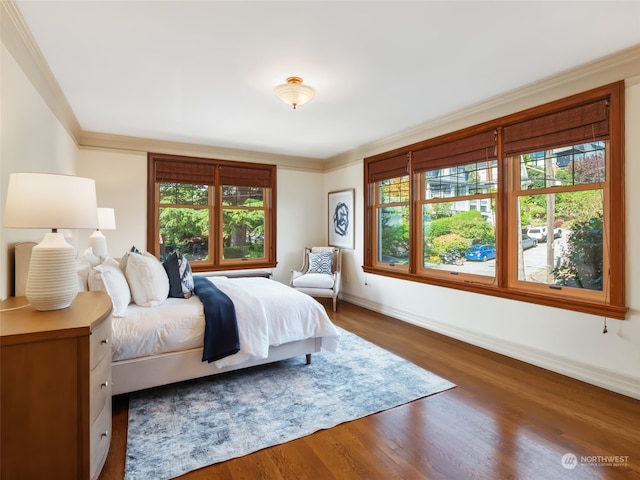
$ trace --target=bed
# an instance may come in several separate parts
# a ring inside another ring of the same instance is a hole
[[[150,296],[156,289],[154,283],[164,284],[164,271],[159,261],[146,257],[148,277],[135,280],[130,275],[124,276],[121,263],[109,258],[99,265],[87,265],[85,261],[78,262],[79,289],[105,289],[112,299],[114,306],[112,317],[112,394],[116,395],[205,376],[213,375],[300,356],[302,362],[310,363],[311,354],[325,350],[333,353],[338,347],[340,334],[329,318],[323,306],[313,298],[276,281],[262,277],[192,276],[207,284],[211,284],[233,303],[239,340],[239,351],[214,361],[203,361],[206,322],[203,303],[197,293],[184,298],[168,297],[164,292],[152,302],[140,297],[140,287]],[[29,246],[16,249],[16,294],[21,293],[17,286],[30,252]],[[142,261],[143,256],[132,256],[133,261]],[[129,273],[134,270],[130,265],[125,271]]]
[[[240,340],[240,352],[210,363],[203,360],[204,317],[202,303],[196,294],[187,299],[169,298],[159,305],[151,308],[130,304],[124,317],[113,317],[112,375],[114,395],[204,376],[211,375],[300,356],[309,360],[311,354],[322,350],[335,351],[339,341],[339,333],[328,317],[322,305],[312,298],[278,282],[264,278],[229,278],[228,277],[205,277],[232,299],[235,306]]]

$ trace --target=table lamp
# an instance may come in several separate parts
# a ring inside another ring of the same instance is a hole
[[[93,254],[103,260],[107,257],[108,253],[106,237],[102,234],[101,230],[115,230],[116,226],[115,221],[115,214],[113,208],[102,208],[98,207],[98,228],[89,238],[89,246],[92,248]]]
[[[38,173],[10,173],[3,227],[33,229],[50,228],[51,232],[46,234],[43,240],[33,248],[30,262],[25,291],[26,297],[38,311],[56,310],[68,307],[78,294],[78,283],[75,262],[76,252],[73,246],[67,243],[62,233],[57,229],[97,228],[98,222],[95,182],[91,179],[67,175]]]

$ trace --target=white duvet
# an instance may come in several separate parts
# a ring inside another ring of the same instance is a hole
[[[218,367],[234,365],[253,359],[265,359],[268,355],[269,347],[307,338],[321,337],[323,349],[332,352],[338,348],[339,332],[328,317],[323,306],[312,298],[278,282],[264,278],[242,278],[206,277],[232,299],[235,307],[241,348],[239,352],[215,362]],[[188,299],[169,298],[156,307],[141,307],[131,303],[127,309],[125,317],[112,319],[113,337],[113,361],[202,347],[204,336],[204,314],[201,302],[196,295]]]

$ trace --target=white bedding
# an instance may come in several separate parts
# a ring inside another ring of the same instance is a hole
[[[312,298],[278,282],[264,278],[242,278],[206,277],[232,299],[236,310],[241,349],[238,353],[214,362],[219,367],[236,365],[248,360],[266,358],[270,346],[313,337],[322,337],[322,348],[332,352],[336,350],[339,342],[339,333],[328,317],[323,306]],[[202,304],[196,295],[188,299],[168,298],[160,305],[153,307],[142,307],[130,304],[123,318],[113,317],[113,362],[122,360],[202,347],[204,335],[204,316]]]

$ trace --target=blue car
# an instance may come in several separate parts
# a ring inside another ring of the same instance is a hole
[[[482,245],[474,245],[469,248],[465,253],[465,259],[473,261],[481,261],[485,262],[491,259],[496,259],[496,249],[494,245],[484,244]]]

